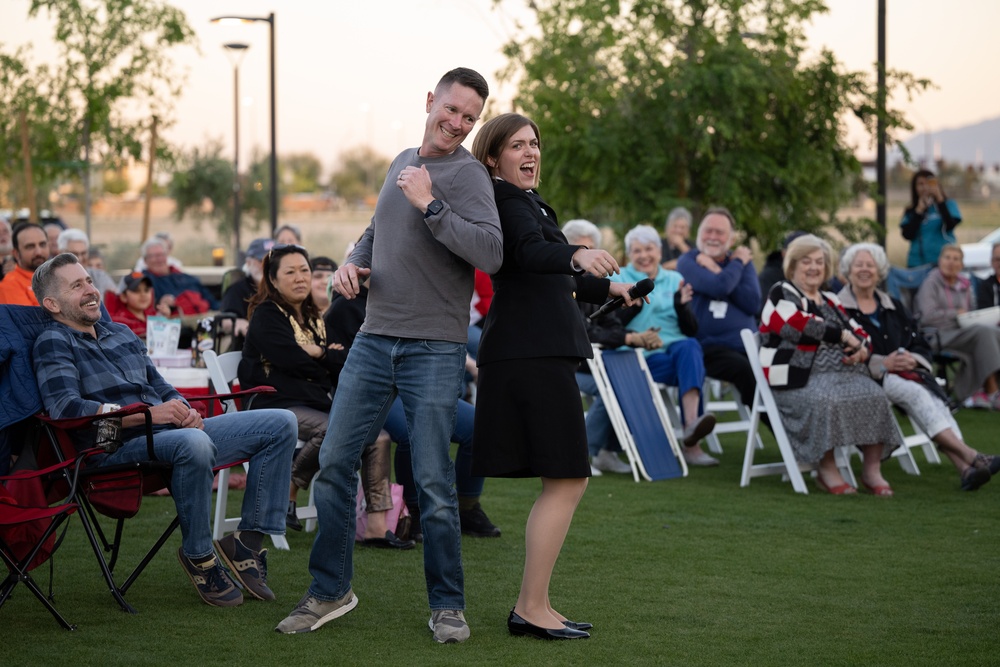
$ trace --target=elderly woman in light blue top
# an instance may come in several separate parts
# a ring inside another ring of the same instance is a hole
[[[678,387],[682,412],[684,455],[689,465],[717,465],[719,461],[700,450],[699,441],[711,432],[715,424],[715,415],[704,413],[701,394],[705,379],[703,353],[699,343],[692,337],[697,329],[697,323],[688,306],[692,296],[692,288],[685,284],[681,274],[661,267],[661,238],[652,226],[640,225],[629,231],[624,239],[629,262],[613,280],[632,283],[647,278],[654,280],[654,290],[649,296],[650,304],[641,303],[621,312],[628,330],[639,332],[652,328],[657,329],[664,346],[657,350],[645,350],[646,361],[654,381]]]

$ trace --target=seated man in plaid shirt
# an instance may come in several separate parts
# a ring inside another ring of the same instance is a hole
[[[38,385],[47,411],[56,419],[104,413],[128,404],[141,402],[149,405],[154,427],[154,451],[157,459],[173,464],[172,493],[180,521],[182,544],[177,556],[204,602],[217,606],[234,606],[243,602],[243,595],[217,560],[210,526],[213,468],[218,462],[250,460],[239,530],[214,543],[232,574],[250,596],[263,600],[275,599],[267,584],[266,551],[261,549],[264,535],[285,533],[286,491],[297,433],[295,416],[285,410],[258,410],[221,415],[204,420],[159,374],[147,355],[144,343],[123,324],[101,321],[100,293],[76,257],[65,252],[47,261],[34,272],[32,290],[53,321],[36,339],[33,356]],[[121,448],[102,456],[99,465],[111,465],[148,459],[143,413],[123,418]]]

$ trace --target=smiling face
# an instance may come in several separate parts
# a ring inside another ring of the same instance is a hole
[[[531,125],[525,125],[511,136],[506,143],[495,165],[497,176],[521,189],[525,190],[537,188],[540,170],[540,148],[538,139]]]
[[[426,105],[428,116],[425,127],[425,134],[419,151],[422,157],[442,157],[453,153],[462,143],[473,128],[480,116],[485,102],[474,89],[454,82],[449,87],[443,87],[433,93],[428,93]]]
[[[144,257],[148,270],[155,275],[160,276],[166,276],[170,271],[168,261],[168,252],[165,246],[160,244],[153,244],[148,247]]]
[[[864,250],[859,250],[853,259],[846,277],[848,281],[856,291],[866,294],[870,294],[875,288],[879,280],[878,266],[870,253]]]
[[[52,315],[55,320],[77,330],[91,332],[94,325],[101,318],[100,303],[100,292],[93,284],[92,279],[81,264],[69,264],[56,269],[53,273],[58,282],[53,294],[44,298],[42,304]]]
[[[152,289],[144,280],[134,290],[130,289],[122,292],[121,297],[127,308],[132,311],[137,313],[141,313],[148,309],[152,303],[153,294]]]
[[[300,306],[311,293],[311,270],[306,257],[296,252],[283,255],[279,259],[278,269],[273,280],[274,287],[286,302],[295,307]]]
[[[48,241],[45,232],[38,226],[29,226],[19,230],[17,237],[17,248],[13,249],[13,254],[20,268],[32,272],[49,259]]]
[[[647,243],[640,241],[634,241],[630,246],[628,251],[629,259],[634,268],[639,271],[644,273],[651,278],[655,278],[658,273],[662,255],[662,245],[658,242],[653,242]]]
[[[825,279],[825,257],[822,249],[818,249],[798,259],[791,278],[792,282],[806,293],[812,294],[819,291]]]
[[[723,261],[732,243],[733,232],[731,223],[727,217],[721,214],[713,213],[705,218],[699,226],[697,244],[698,249],[717,262]]]

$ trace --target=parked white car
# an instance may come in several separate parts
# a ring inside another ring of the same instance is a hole
[[[964,266],[965,270],[981,278],[985,278],[992,273],[991,256],[993,244],[1000,243],[1000,227],[988,234],[976,243],[961,244],[964,256]]]

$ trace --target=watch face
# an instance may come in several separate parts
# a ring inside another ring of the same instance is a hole
[[[427,210],[432,214],[437,215],[443,208],[443,203],[438,200],[433,200],[428,206]]]

